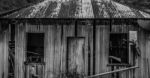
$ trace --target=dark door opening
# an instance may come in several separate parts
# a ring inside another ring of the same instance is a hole
[[[44,33],[27,33],[27,47],[26,58],[26,62],[30,63],[31,62],[39,63],[40,62],[44,62]]]

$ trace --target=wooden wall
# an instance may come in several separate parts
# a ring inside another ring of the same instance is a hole
[[[110,27],[106,25],[96,25],[95,28],[95,32],[93,31],[94,29],[93,25],[81,25],[75,26],[75,24],[65,25],[67,24],[57,25],[59,24],[51,25],[43,25],[39,23],[39,25],[31,25],[27,23],[23,24],[22,23],[16,26],[16,34],[15,38],[16,42],[15,48],[16,46],[15,53],[16,51],[15,62],[15,78],[24,78],[25,67],[24,64],[25,60],[26,44],[26,33],[28,32],[37,33],[41,33],[39,32],[45,33],[44,52],[45,69],[44,78],[48,78],[61,77],[61,74],[67,72],[66,67],[67,63],[66,59],[67,47],[67,38],[70,37],[84,37],[85,39],[85,43],[84,47],[85,49],[84,54],[85,58],[84,64],[85,66],[84,71],[86,76],[91,75],[95,72],[95,74],[103,73],[107,71],[110,71],[111,69],[108,65],[107,67],[108,62],[109,44],[109,39]],[[138,57],[140,69],[137,69],[137,71],[135,71],[134,77],[137,78],[148,78],[148,73],[144,73],[144,72],[148,72],[147,67],[148,69],[148,64],[150,64],[150,59],[149,54],[150,56],[149,47],[150,47],[149,40],[149,36],[150,38],[149,32],[146,32],[142,29],[137,28],[139,27],[128,28],[128,26],[124,25],[119,25],[121,26],[114,25],[112,28],[112,32],[117,33],[115,32],[128,33],[129,29],[138,31],[138,38],[139,46],[141,50],[141,56],[139,59]],[[126,73],[121,74],[121,78],[127,78]],[[127,73],[134,73],[131,71]],[[105,78],[108,76],[103,76],[103,78]],[[119,68],[125,68],[126,66],[122,67]],[[133,76],[128,77],[133,78]],[[94,58],[94,54],[95,56],[95,61]],[[130,75],[132,74],[127,74]]]
[[[150,67],[149,69],[150,65],[150,49],[149,51],[150,47],[149,43],[150,41],[149,39],[150,35],[149,37],[150,33],[149,31],[145,31],[141,29],[142,30],[139,30],[138,34],[139,38],[138,36],[139,41],[138,39],[139,45],[139,47],[141,51],[141,56],[138,60],[140,61],[138,63],[141,68],[138,70],[141,72],[137,72],[137,78],[149,78],[150,77],[149,73],[150,75]]]
[[[0,77],[3,78],[8,78],[8,55],[9,51],[8,53],[9,49],[8,47],[9,43],[8,45],[9,37],[9,28],[3,31],[0,31]]]
[[[95,32],[96,36],[95,46],[96,44],[95,48],[96,46],[95,50],[96,48],[95,53],[96,56],[94,57],[96,58],[95,61],[95,74],[103,73],[107,71],[108,71],[107,64],[108,64],[108,60],[109,46],[109,39],[110,27],[106,25],[97,25],[96,28],[96,34]]]
[[[145,64],[144,68],[145,66],[145,71],[143,72],[146,72],[144,76],[143,74],[143,78],[146,74],[147,78],[149,78],[150,76],[150,32],[146,32],[146,36],[145,40],[146,42],[145,43],[146,47],[145,51],[145,55],[144,58],[145,56],[144,60],[146,60],[143,62],[146,62],[142,64]],[[142,52],[142,51],[141,50],[141,52]]]
[[[3,49],[4,55],[3,53],[4,57],[3,59],[4,59],[3,65],[5,66],[3,67],[4,73],[4,78],[7,78],[8,76],[8,59],[9,47],[8,49],[9,43],[8,45],[9,37],[9,29],[8,29],[4,32],[3,36],[4,34],[3,39],[4,39],[3,41],[4,45],[3,43]]]
[[[26,33],[45,33],[44,56],[45,56],[44,61],[45,59],[45,78],[50,78],[58,76],[61,73],[65,71],[66,67],[66,55],[67,37],[74,35],[74,26],[69,26],[63,25],[63,27],[59,25],[47,25],[49,26],[37,25],[21,24],[16,27],[16,47],[16,60],[15,65],[16,63],[15,72],[15,78],[24,78],[25,67],[24,65],[25,59],[26,53],[25,55],[26,49]]]
[[[108,25],[97,25],[96,28],[96,34],[95,32],[96,37],[95,46],[96,44],[95,48],[96,46],[95,56],[96,54],[95,59],[96,57],[95,62],[95,68],[96,66],[95,71],[96,73],[95,74],[103,73],[105,72],[112,71],[113,67],[114,69],[115,70],[125,68],[128,66],[113,65],[109,65],[108,61],[109,49],[109,36],[110,38],[109,34],[112,33],[127,33],[128,35],[128,26],[126,25],[112,25],[112,27],[111,27]],[[125,76],[130,74],[128,74],[123,72],[122,74],[121,72],[119,77],[123,78],[127,78],[127,76]],[[110,73],[109,75],[103,76],[101,77],[104,78],[112,78]]]
[[[0,35],[0,70],[1,68],[0,73],[0,77],[3,77],[3,37],[4,36]],[[1,34],[2,34],[2,33],[1,32]]]
[[[15,33],[15,78],[23,78],[24,76],[24,69],[25,71],[24,67],[25,55],[25,39],[26,41],[25,35],[25,31],[24,33],[25,29],[25,25],[23,24],[18,24],[20,25],[16,26]]]
[[[85,39],[85,59],[84,57],[85,61],[85,69],[84,72],[85,70],[85,75],[88,75],[89,72],[90,76],[93,72],[93,63],[92,65],[93,61],[93,26],[91,25],[78,25],[77,30],[77,37],[84,37]],[[91,61],[88,61],[89,60]]]

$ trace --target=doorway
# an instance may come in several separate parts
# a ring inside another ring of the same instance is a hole
[[[26,75],[25,75],[26,77],[24,78],[43,78],[44,70],[44,33],[27,33],[27,40],[26,51],[27,49],[26,54],[26,60],[25,64],[26,70]]]

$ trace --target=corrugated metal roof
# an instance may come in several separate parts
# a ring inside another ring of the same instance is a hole
[[[144,12],[132,8],[118,3],[111,0],[46,0],[40,3],[23,9],[15,12],[11,14],[6,16],[6,17],[15,18],[150,18],[150,14],[148,14]]]

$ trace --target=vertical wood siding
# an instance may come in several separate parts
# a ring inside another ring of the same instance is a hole
[[[46,78],[50,78],[62,76],[59,74],[64,73],[65,73],[66,69],[66,60],[67,44],[67,37],[70,37],[74,35],[74,25],[66,26],[68,25],[61,25],[63,26],[57,25],[50,25],[52,26],[48,26],[46,32],[46,44],[45,42],[46,46],[45,45],[46,49],[46,57],[45,55],[46,60],[45,63],[46,61],[45,77]]]
[[[141,28],[140,28],[136,31],[138,31],[138,42],[140,50],[141,56],[136,60],[136,64],[141,68],[139,70],[138,68],[135,72],[135,77],[138,78],[149,78],[150,77],[149,72],[150,74],[150,67],[149,69],[150,65],[150,47],[149,49],[150,46],[149,41],[150,43],[149,37],[150,39],[150,32],[145,30]]]
[[[69,37],[73,37],[75,32],[75,29],[74,31],[75,27],[76,26],[72,25],[67,26],[69,25],[63,25],[62,32],[62,54],[61,54],[62,56],[61,60],[62,58],[61,65],[62,63],[61,67],[62,73],[66,72],[66,64],[67,66],[66,62],[67,63],[66,59],[67,55],[66,57],[67,53],[66,55],[67,49],[67,38]]]
[[[145,37],[144,39],[145,35],[144,37],[144,31],[142,30],[141,29],[138,33],[138,39],[139,45],[141,52],[141,57],[137,60],[139,60],[139,63],[138,63],[140,67],[141,68],[137,70],[140,70],[137,72],[137,76],[135,77],[139,78],[143,78],[141,77],[145,75],[143,75],[144,73],[143,69],[144,71],[144,65],[143,67],[144,61],[143,63],[143,58],[145,58]]]
[[[70,37],[75,37],[75,36],[77,32],[77,37],[84,37],[85,39],[85,46],[84,44],[85,51],[85,55],[84,53],[85,58],[84,65],[84,69],[85,75],[92,75],[94,71],[96,73],[94,74],[104,73],[104,72],[112,70],[111,67],[107,66],[108,62],[109,46],[109,39],[110,27],[106,25],[97,25],[96,28],[95,34],[96,38],[95,39],[95,43],[93,43],[93,26],[91,25],[78,25],[77,27],[77,31],[74,30],[76,30],[75,25],[48,25],[35,25],[35,26],[27,24],[19,24],[16,28],[16,33],[15,37],[16,43],[15,48],[16,46],[15,53],[16,53],[15,60],[15,78],[24,78],[24,73],[25,69],[24,64],[25,59],[26,41],[26,34],[24,34],[28,32],[35,33],[45,33],[44,52],[45,58],[44,56],[45,65],[45,69],[44,78],[62,77],[61,76],[61,74],[66,72],[66,67],[67,63],[66,59],[67,51],[67,38]],[[138,58],[137,64],[141,67],[140,69],[136,69],[135,74],[130,73],[134,71],[132,71],[126,72],[128,73],[122,72],[119,76],[122,78],[133,78],[133,76],[136,78],[148,78],[148,73],[143,73],[149,71],[148,68],[150,69],[148,65],[150,64],[150,59],[149,54],[150,56],[149,47],[150,47],[149,40],[149,35],[150,33],[145,31],[142,29],[139,30],[139,27],[135,27],[129,26],[129,29],[138,31],[138,41],[141,52],[141,57]],[[111,33],[128,33],[128,26],[126,25],[114,25],[113,24]],[[95,56],[95,62],[93,62],[93,44],[95,44]],[[119,67],[115,67],[115,69],[119,69],[127,67],[125,66],[121,66]],[[103,76],[102,78],[106,77],[110,77],[108,76]],[[2,46],[1,43],[3,44],[1,41],[0,46]],[[0,50],[4,51],[3,50],[2,47]],[[4,72],[0,72],[2,76],[2,74]],[[3,59],[1,62],[5,61]],[[3,52],[0,53],[3,54]],[[0,57],[0,58],[4,58],[2,57]],[[3,67],[3,65],[0,66]],[[95,69],[92,68],[96,67],[95,68]]]
[[[9,27],[5,32],[4,30],[3,37],[3,49],[4,55],[3,53],[4,59],[3,57],[4,61],[2,64],[4,64],[3,69],[4,67],[3,71],[4,69],[4,78],[8,78],[8,60],[9,48],[8,49],[9,43],[8,45],[9,41],[8,43],[9,39]]]
[[[150,32],[147,32],[146,35],[146,53],[145,66],[146,70],[145,68],[146,72],[145,70],[147,77],[148,78],[150,77]]]
[[[84,72],[84,59],[85,61],[84,56],[85,53],[84,50],[85,52],[84,48],[85,50],[84,46],[85,42],[84,38],[69,38],[67,39],[68,43],[68,46],[67,44],[68,48],[66,49],[68,49],[67,53],[67,57],[65,57],[69,59],[67,61],[68,65],[67,69],[69,69],[67,71],[72,73],[76,72],[78,74],[83,74]]]
[[[8,76],[8,58],[9,50],[8,46],[9,36],[9,29],[8,29],[4,31],[1,31],[0,34],[0,77],[3,78],[7,78]]]
[[[22,24],[22,23],[17,26],[16,27],[15,33],[16,31],[15,38],[15,48],[16,46],[15,51],[15,78],[24,78],[25,76],[25,67],[24,62],[26,61],[25,56],[26,58],[26,49],[27,51],[26,42],[27,44],[26,38],[26,34],[29,33],[44,33],[46,28],[46,27],[38,25],[32,26],[34,25],[30,25],[26,23],[27,24]]]
[[[95,66],[96,64],[95,68],[96,66],[95,70],[96,74],[103,73],[107,71],[108,71],[107,65],[108,63],[108,59],[109,45],[109,33],[110,31],[109,26],[105,25],[99,26],[98,24],[96,27],[96,44],[95,42],[96,48],[96,54],[95,58],[96,56]]]
[[[54,64],[53,66],[54,51],[54,45],[53,47],[54,43],[54,38],[53,37],[54,35],[53,26],[48,26],[50,27],[47,27],[46,33],[47,31],[45,39],[45,49],[46,47],[45,51],[46,49],[45,58],[46,56],[45,60],[46,64],[45,65],[45,78],[49,78],[47,77],[53,78],[53,68]]]
[[[15,78],[24,78],[24,69],[25,55],[25,44],[26,40],[25,35],[25,25],[21,24],[20,24],[17,26],[16,27],[15,33],[16,31],[15,38]]]
[[[3,77],[3,33],[1,31],[0,36],[0,70],[1,68],[0,73],[0,77]]]
[[[52,51],[53,53],[53,58],[50,58],[54,60],[50,63],[53,64],[53,68],[51,69],[53,69],[52,73],[54,77],[57,77],[59,75],[61,67],[60,68],[61,63],[60,65],[61,54],[60,56],[61,50],[61,26],[57,25],[53,25],[55,26],[50,26],[51,28],[51,35],[53,35],[48,38],[51,40],[52,40],[52,44],[48,44],[52,46],[50,47],[48,47],[54,51]]]
[[[128,25],[112,25],[112,29],[111,32],[114,33],[128,33]]]
[[[26,32],[31,33],[44,33],[45,29],[45,27],[41,25],[32,25],[26,24]]]
[[[93,72],[93,64],[92,64],[93,62],[92,58],[93,60],[93,26],[91,25],[79,25],[77,28],[77,36],[80,37],[85,37],[85,55],[84,53],[85,59],[85,75],[89,75],[88,74],[89,71],[91,75]],[[91,59],[90,63],[88,63],[89,62],[88,59]],[[88,57],[89,53],[91,55],[92,56]],[[90,64],[91,64],[91,66],[89,65]]]
[[[149,78],[150,76],[147,70],[149,69],[149,67],[148,63],[150,62],[149,57],[150,59],[149,54],[150,51],[148,51],[150,46],[149,45],[149,32],[147,32],[142,29],[140,29],[138,33],[139,38],[138,36],[139,47],[141,52],[141,57],[137,60],[139,60],[138,63],[138,64],[140,67],[139,71],[137,72],[137,76],[135,77],[140,78]]]

